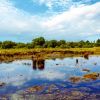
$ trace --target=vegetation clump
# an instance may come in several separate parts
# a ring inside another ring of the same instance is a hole
[[[70,80],[71,82],[76,83],[80,81],[81,79],[81,77],[71,77]]]
[[[29,88],[25,91],[28,93],[31,93],[41,91],[43,88],[43,86],[34,86]]]
[[[88,74],[85,74],[83,77],[86,79],[90,79],[95,80],[99,77],[99,73],[92,73]]]
[[[69,55],[71,56],[75,55],[79,55],[84,56],[87,60],[90,54],[100,54],[100,39],[96,40],[98,41],[93,42],[87,41],[82,41],[84,40],[77,42],[67,42],[64,40],[58,40],[60,41],[54,40],[48,40],[48,41],[43,37],[39,37],[34,39],[33,38],[32,42],[28,43],[18,43],[11,41],[6,41],[0,42],[0,61],[5,61],[3,60],[9,61],[7,60],[12,61],[13,59],[30,58],[34,55],[37,57],[41,57],[45,58],[52,57],[50,58],[60,57],[64,57]]]
[[[92,73],[91,73],[83,75],[83,77],[73,76],[75,77],[70,77],[69,80],[73,83],[77,83],[82,81],[86,81],[89,80],[87,81],[92,80],[97,80],[100,76],[100,74],[95,72],[94,72]],[[87,69],[84,70],[87,71]]]
[[[43,37],[39,37],[34,39],[33,38],[32,42],[28,43],[20,43],[22,42],[17,43],[12,41],[6,41],[0,42],[0,48],[4,49],[17,48],[29,48],[27,49],[34,48],[86,48],[99,47],[100,45],[100,39],[96,40],[98,41],[91,42],[87,40],[88,41],[84,41],[82,40],[78,42],[67,42],[64,40],[58,40],[60,41],[54,40],[47,40]]]

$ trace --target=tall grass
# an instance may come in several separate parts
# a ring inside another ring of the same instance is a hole
[[[42,52],[40,53],[45,52],[45,53],[52,52],[60,52],[67,51],[80,52],[86,52],[84,51],[92,52],[93,50],[94,53],[98,53],[99,55],[100,51],[100,47],[96,47],[92,48],[68,48],[70,49],[64,48],[65,49],[57,48],[41,48],[27,49],[26,48],[20,49],[0,49],[0,55],[5,54],[5,55],[8,54],[12,54],[12,55],[16,54],[14,55],[19,54],[28,54],[38,52],[36,53]]]
[[[100,54],[100,47],[95,47],[93,48],[68,48],[70,49],[66,48],[63,49],[59,48],[41,48],[27,49],[26,48],[20,49],[0,49],[0,61],[13,59],[20,58],[25,58],[29,57],[29,58],[33,56],[46,58],[47,57],[57,57],[55,56],[59,57],[67,55],[69,56],[69,55],[73,56],[74,55],[83,55],[85,51],[86,52],[89,52],[89,54]]]

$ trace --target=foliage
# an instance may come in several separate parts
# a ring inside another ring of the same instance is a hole
[[[34,46],[32,43],[27,43],[26,46],[26,48],[30,49],[35,47]]]
[[[57,46],[57,41],[55,40],[50,40],[49,42],[48,40],[47,47],[51,48],[49,47],[54,48]]]
[[[89,48],[96,47],[100,47],[100,39],[99,39],[95,42],[96,41],[91,42],[87,40],[88,41],[84,41],[82,40],[78,42],[67,42],[64,40],[58,40],[60,41],[54,40],[50,40],[48,41],[43,38],[45,37],[38,37],[40,38],[36,38],[31,41],[33,42],[28,43],[24,44],[26,43],[16,43],[12,41],[8,41],[0,42],[0,48],[4,49],[17,48],[29,48],[27,49],[36,48]]]
[[[0,42],[0,48],[2,48],[2,42]]]
[[[6,41],[2,42],[1,46],[3,49],[7,49],[14,48],[15,45],[16,47],[16,43],[11,41]]]
[[[100,46],[100,40],[99,38],[96,42],[96,46]]]
[[[59,41],[58,42],[58,46],[65,45],[66,43],[66,41],[65,40],[61,40]]]
[[[26,47],[25,43],[17,43],[16,47],[14,48],[25,48]]]
[[[38,37],[40,38],[36,38],[32,40],[32,45],[33,43],[34,47],[43,47],[44,43],[45,45],[45,41],[44,37]]]

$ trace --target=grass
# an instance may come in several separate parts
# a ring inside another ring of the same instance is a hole
[[[38,56],[45,58],[48,57],[46,58],[51,57],[57,57],[58,56],[59,57],[64,56],[68,55],[66,56],[71,55],[81,55],[85,52],[89,52],[91,54],[100,54],[100,47],[96,47],[92,48],[68,48],[70,49],[66,48],[63,49],[59,48],[40,48],[28,49],[22,48],[24,49],[0,49],[0,61],[4,60],[20,58],[28,58],[29,56],[29,58],[35,55],[35,56],[39,57]]]
[[[0,55],[5,54],[5,55],[8,54],[13,54],[11,55],[16,54],[23,54],[34,53],[38,52],[36,53],[42,52],[46,52],[44,53],[49,52],[62,52],[67,51],[80,52],[86,52],[84,51],[93,52],[96,54],[99,54],[100,52],[100,47],[95,47],[93,48],[68,48],[70,49],[64,48],[65,49],[57,48],[40,48],[28,49],[22,48],[24,49],[0,49]]]

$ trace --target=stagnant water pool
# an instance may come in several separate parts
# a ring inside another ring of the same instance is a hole
[[[23,95],[24,99],[26,95],[29,95],[25,98],[29,98],[28,99],[33,95],[40,95],[40,96],[44,95],[48,97],[47,93],[48,95],[49,93],[49,99],[51,94],[52,98],[53,98],[55,94],[61,97],[58,98],[63,98],[65,94],[66,95],[65,98],[71,97],[74,96],[74,98],[79,96],[79,99],[86,98],[88,99],[86,100],[93,98],[97,98],[97,100],[99,100],[100,96],[100,77],[98,74],[98,78],[94,79],[84,79],[84,75],[86,75],[92,73],[100,73],[100,56],[98,55],[92,55],[88,58],[86,59],[82,57],[68,57],[64,58],[48,59],[41,59],[40,61],[34,60],[30,60],[26,59],[20,60],[16,60],[12,62],[1,62],[0,65],[0,82],[6,83],[3,85],[5,86],[0,86],[0,96],[2,97],[13,98],[13,99],[17,97],[19,95]],[[79,79],[73,80],[76,76]],[[61,94],[62,94],[62,96],[58,95]],[[53,97],[52,95],[53,93]]]

